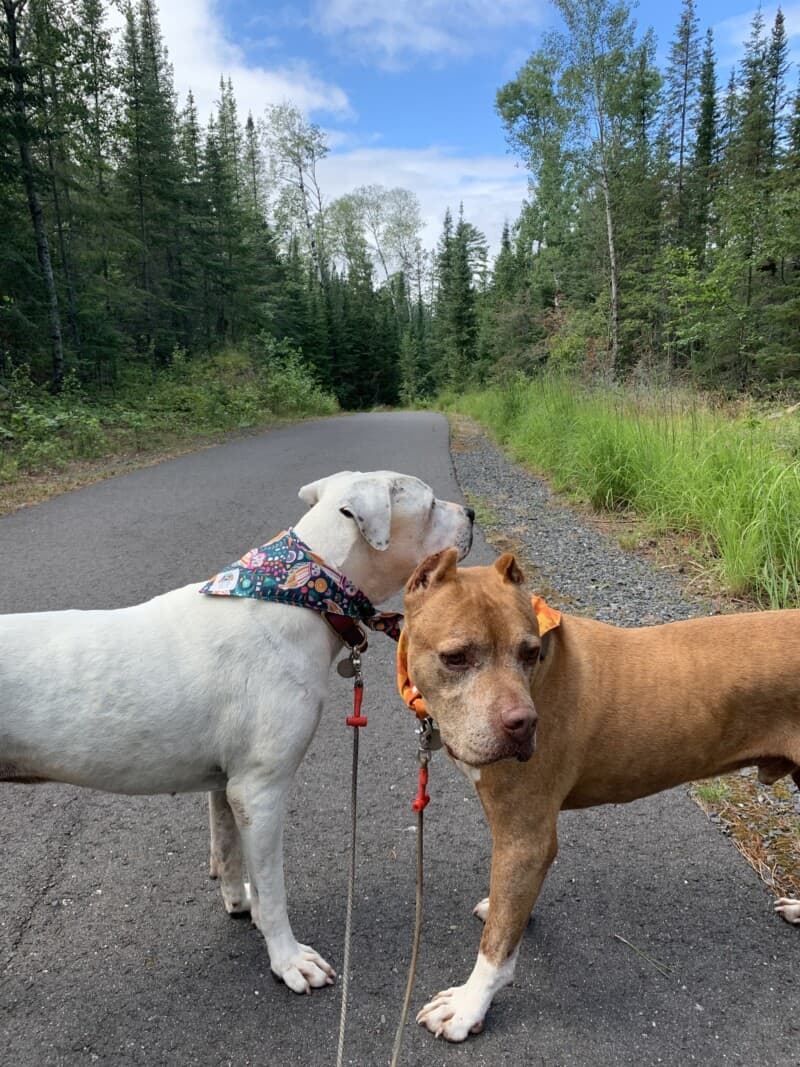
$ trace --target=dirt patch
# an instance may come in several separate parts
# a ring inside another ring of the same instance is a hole
[[[800,794],[784,779],[769,787],[759,784],[753,768],[739,773],[722,776],[709,784],[697,783],[691,789],[689,794],[730,839],[762,880],[776,895],[800,898]]]

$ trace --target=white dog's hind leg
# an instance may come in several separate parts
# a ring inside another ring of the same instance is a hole
[[[234,915],[246,913],[251,909],[250,889],[244,879],[242,844],[236,821],[224,791],[209,792],[210,854],[209,870],[212,878],[219,878],[222,897],[227,913]]]
[[[336,974],[328,963],[310,947],[298,942],[293,934],[287,912],[283,865],[283,832],[286,802],[290,781],[264,785],[261,780],[250,781],[229,782],[227,793],[240,833],[251,884],[251,915],[265,937],[272,972],[297,993],[309,993],[312,987],[321,987],[332,983]]]

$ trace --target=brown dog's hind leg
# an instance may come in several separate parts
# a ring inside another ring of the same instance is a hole
[[[759,783],[770,785],[790,774],[797,780],[797,775],[800,774],[800,770],[793,760],[783,757],[770,757],[760,759],[757,763]]]
[[[554,816],[539,823],[534,841],[513,837],[503,830],[495,833],[490,890],[490,905],[476,963],[466,984],[440,992],[419,1013],[416,1020],[435,1035],[456,1042],[482,1030],[486,1013],[496,993],[513,979],[519,944],[547,872],[557,852],[556,820]]]

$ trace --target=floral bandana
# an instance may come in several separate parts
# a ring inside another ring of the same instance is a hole
[[[377,612],[368,598],[344,575],[331,567],[317,555],[290,529],[260,547],[252,550],[220,572],[202,586],[199,592],[210,595],[258,598],[280,603],[312,609],[323,614],[346,616],[359,621],[376,631],[385,633],[395,641],[399,639],[403,618],[400,613]]]
[[[407,631],[403,631],[398,644],[397,657],[397,682],[398,692],[408,707],[420,719],[426,718],[428,714],[424,700],[409,675],[407,651],[408,647]],[[552,608],[539,596],[531,595],[531,602],[538,624],[540,639],[548,632],[558,627],[561,621],[561,612]],[[540,658],[544,659],[544,644]]]

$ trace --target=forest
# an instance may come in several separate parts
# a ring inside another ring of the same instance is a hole
[[[736,69],[719,71],[712,30],[701,26],[694,0],[683,0],[661,68],[653,32],[638,26],[630,6],[605,0],[552,0],[560,21],[493,101],[511,147],[530,172],[529,194],[517,219],[509,220],[493,263],[480,224],[452,205],[435,248],[426,249],[415,191],[364,184],[333,200],[320,185],[318,166],[330,149],[323,131],[290,103],[268,106],[262,115],[240,115],[232,82],[222,73],[215,113],[202,122],[192,96],[179,102],[154,0],[126,3],[121,30],[111,29],[108,0],[2,0],[2,78],[0,84],[0,391],[81,389],[84,395],[119,396],[233,351],[252,369],[287,366],[345,409],[424,401],[471,385],[498,384],[552,367],[588,379],[682,381],[731,392],[786,389],[800,381],[800,96],[781,10],[769,26],[757,11]]]

